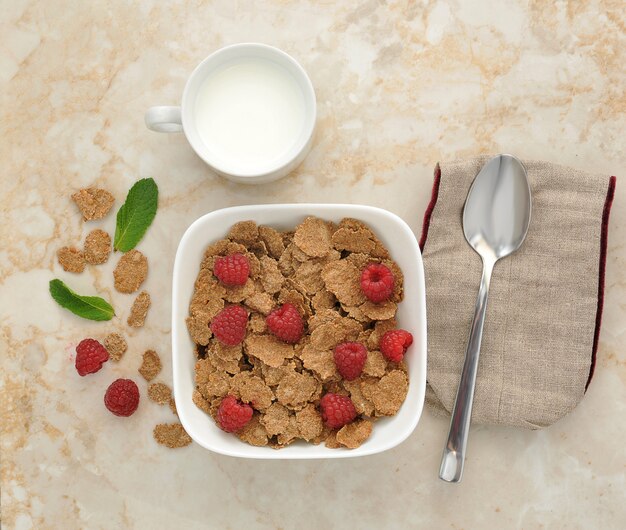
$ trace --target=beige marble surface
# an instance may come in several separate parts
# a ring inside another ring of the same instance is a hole
[[[197,216],[222,206],[262,202],[331,201],[372,204],[397,212],[418,232],[430,191],[433,165],[439,161],[499,150],[623,177],[626,166],[626,21],[623,1],[355,1],[220,0],[211,2],[0,0],[0,190],[0,253],[2,462],[2,528],[472,528],[623,528],[626,524],[626,302],[626,183],[619,181],[611,222],[605,312],[595,379],[580,407],[556,425],[539,432],[487,427],[473,428],[464,483],[454,487],[436,478],[447,424],[426,412],[413,435],[403,445],[378,456],[343,461],[271,462],[238,460],[214,455],[195,445],[170,451],[152,442],[152,425],[172,418],[170,412],[144,400],[137,414],[124,421],[109,415],[101,405],[104,386],[115,377],[138,377],[139,353],[152,346],[164,357],[163,381],[170,380],[170,282],[174,253],[181,234]],[[142,113],[151,104],[177,104],[186,78],[196,63],[219,46],[240,41],[260,41],[279,46],[297,57],[309,72],[318,93],[319,125],[312,153],[294,175],[270,186],[242,188],[210,174],[180,135],[161,135],[145,130]],[[162,190],[157,220],[139,247],[151,259],[147,288],[155,298],[145,329],[130,332],[124,325],[131,299],[112,290],[112,261],[76,276],[61,271],[54,257],[59,246],[79,243],[93,226],[114,230],[114,215],[88,226],[82,223],[68,197],[74,189],[96,183],[112,191],[120,204],[131,182],[152,175]],[[58,275],[80,291],[95,289],[114,301],[121,318],[105,324],[82,321],[56,307],[47,293],[47,282]],[[77,378],[72,363],[73,347],[84,336],[100,337],[115,328],[129,335],[130,350],[123,361],[90,378]]]

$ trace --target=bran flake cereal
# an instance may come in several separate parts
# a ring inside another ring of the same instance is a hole
[[[147,259],[140,251],[133,249],[122,256],[113,272],[114,276],[114,285],[117,290],[122,293],[132,293],[138,290],[140,286],[146,278],[148,273],[148,264]]]
[[[85,268],[85,258],[83,252],[82,252],[74,247],[66,247],[68,246],[60,248],[57,252],[57,258],[59,263],[66,272],[77,273],[82,273]]]
[[[156,377],[161,370],[162,366],[160,358],[157,353],[153,350],[148,350],[144,352],[142,359],[142,364],[138,370],[144,379],[149,382]]]
[[[93,265],[103,264],[103,263],[107,262],[112,249],[111,239],[108,233],[100,229],[96,229],[89,233],[86,237],[84,245],[84,257],[86,262]]]
[[[246,220],[231,227],[225,239],[214,242],[205,249],[190,304],[187,324],[190,335],[196,345],[195,386],[192,398],[197,407],[215,419],[222,399],[229,394],[252,406],[254,413],[249,423],[235,434],[246,443],[279,449],[299,440],[315,444],[325,443],[328,448],[357,448],[370,437],[373,423],[377,417],[396,413],[404,400],[408,387],[406,364],[386,362],[379,349],[379,342],[385,332],[396,328],[395,313],[403,295],[403,275],[371,229],[357,219],[345,219],[338,225],[308,216],[293,232],[282,232]],[[243,344],[225,347],[211,334],[211,320],[228,304],[241,304],[251,311]],[[375,305],[365,298],[360,287],[360,273],[371,262],[386,264],[395,275],[394,291],[389,301]],[[303,318],[305,330],[302,339],[297,344],[286,344],[269,332],[265,319],[270,312],[286,303],[293,304]],[[355,420],[338,431],[324,426],[319,409],[319,399],[328,391],[350,397],[358,414]],[[344,381],[336,368],[333,351],[337,344],[356,340],[366,347],[368,354],[361,376],[353,381]],[[244,286],[227,287],[220,283],[213,274],[215,259],[238,252],[249,260],[250,276]],[[149,391],[159,402],[171,404],[171,394],[157,382]]]
[[[104,345],[107,350],[109,354],[109,359],[114,362],[119,362],[121,358],[127,350],[128,346],[126,341],[120,334],[116,333],[110,333],[104,340]]]
[[[148,396],[150,400],[156,403],[161,405],[168,404],[172,398],[172,392],[169,386],[161,382],[151,383],[148,387]]]
[[[110,210],[114,202],[113,196],[107,191],[103,189],[94,188],[80,189],[71,196],[78,207],[83,217],[84,221],[94,220],[103,218]]]
[[[169,424],[159,424],[154,427],[153,436],[156,442],[169,448],[180,448],[189,445],[192,441],[190,437],[186,432],[181,423],[173,423]]]
[[[150,294],[142,290],[136,298],[132,305],[129,316],[127,320],[127,324],[132,327],[141,327],[144,325],[146,316],[151,304]]]

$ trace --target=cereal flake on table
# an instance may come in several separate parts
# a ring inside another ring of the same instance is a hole
[[[283,232],[248,221],[238,222],[230,228],[225,239],[214,242],[206,248],[195,283],[187,320],[189,333],[196,346],[195,387],[192,398],[197,407],[219,422],[221,402],[239,403],[243,411],[248,406],[249,420],[235,434],[246,443],[280,449],[298,440],[334,448],[356,448],[370,438],[376,417],[396,414],[409,391],[406,364],[387,361],[379,349],[379,343],[385,332],[396,329],[395,315],[403,294],[403,275],[373,231],[359,220],[346,218],[337,224],[309,216],[292,231]],[[210,329],[213,318],[232,305],[244,307],[249,316],[242,342],[233,346],[223,345]],[[361,287],[361,271],[372,263],[385,265],[395,278],[394,289],[386,300],[375,304],[366,297]],[[357,416],[354,420],[334,430],[325,425],[319,407],[320,400],[327,392],[350,398]],[[367,349],[367,357],[359,377],[350,381],[343,379],[337,369],[334,351],[338,345],[356,340]],[[215,261],[235,253],[247,257],[251,272],[245,284],[231,287],[219,281],[213,273]],[[303,323],[304,335],[295,343],[284,342],[272,316],[285,304],[292,304]]]
[[[71,196],[81,213],[84,221],[95,220],[103,218],[109,211],[114,203],[114,199],[110,192],[103,189],[95,188],[80,189]]]
[[[59,263],[66,272],[79,273],[83,272],[86,264],[83,252],[73,247],[66,247],[68,246],[60,248],[57,252],[57,258]]]
[[[86,237],[84,245],[84,257],[86,262],[93,265],[103,264],[107,261],[112,250],[111,239],[108,233],[100,229],[96,229],[89,233]]]
[[[161,371],[162,365],[159,355],[153,350],[146,350],[143,355],[142,360],[142,364],[138,370],[144,379],[149,382],[153,380],[159,373]]]
[[[137,291],[146,278],[148,273],[148,263],[147,259],[140,251],[133,249],[123,255],[118,262],[114,270],[114,285],[117,290],[122,293],[132,293]]]
[[[155,426],[153,432],[153,436],[156,442],[169,448],[180,448],[191,444],[192,440],[180,423],[163,423]]]
[[[116,333],[111,333],[107,335],[104,341],[104,345],[107,350],[109,354],[109,359],[114,362],[119,362],[122,357],[127,350],[128,346],[126,340],[120,334]]]
[[[163,405],[168,404],[172,398],[172,392],[169,386],[164,383],[159,382],[149,384],[148,389],[148,396],[150,400],[158,404]]]
[[[147,314],[151,304],[151,299],[149,293],[143,291],[138,294],[131,307],[130,314],[127,320],[127,324],[132,327],[141,327],[144,325]]]

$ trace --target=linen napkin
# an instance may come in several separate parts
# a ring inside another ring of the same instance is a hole
[[[609,215],[615,187],[616,177],[591,174],[545,162],[523,161],[527,170],[532,192],[532,216],[526,240],[520,250],[496,263],[492,278],[481,350],[472,417],[474,423],[511,425],[534,429],[548,426],[571,411],[581,400],[593,376],[602,312]],[[428,374],[427,405],[436,412],[449,414],[453,407],[461,372],[482,269],[480,258],[464,239],[462,227],[462,211],[471,183],[489,157],[483,156],[475,159],[437,165],[432,197],[425,215],[421,241],[425,271],[428,324]]]

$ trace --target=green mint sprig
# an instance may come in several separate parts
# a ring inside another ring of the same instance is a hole
[[[152,178],[146,178],[138,181],[133,185],[129,191],[125,202],[117,213],[115,236],[114,237],[114,249],[126,252],[134,248],[141,239],[152,222],[156,214],[158,199],[158,188],[155,182]]]
[[[62,307],[83,318],[98,321],[109,321],[115,314],[114,309],[110,304],[100,297],[84,296],[79,295],[70,289],[65,283],[58,279],[50,280],[49,287],[50,293],[53,299]]]

